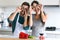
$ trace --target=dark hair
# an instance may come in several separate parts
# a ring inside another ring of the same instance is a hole
[[[39,2],[37,1],[33,1],[31,4],[32,7],[33,5],[33,3],[39,4]]]
[[[23,2],[22,5],[24,5],[28,6],[29,9],[30,5],[28,2]]]
[[[43,22],[43,20],[41,16],[42,15],[42,11],[40,14],[41,21],[44,26],[45,22]],[[46,15],[44,11],[43,10],[44,15]]]

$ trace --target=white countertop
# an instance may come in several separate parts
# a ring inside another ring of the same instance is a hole
[[[2,27],[1,26],[0,31],[12,31],[12,28],[10,27]]]
[[[0,35],[0,38],[18,38],[16,36],[10,35]]]

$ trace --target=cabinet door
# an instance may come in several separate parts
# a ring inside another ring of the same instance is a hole
[[[43,5],[59,5],[59,0],[42,0]]]
[[[22,4],[24,2],[29,2],[30,3],[34,0],[0,0],[0,6],[4,7],[11,6],[18,6]]]

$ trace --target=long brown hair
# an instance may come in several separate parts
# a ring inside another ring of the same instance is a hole
[[[42,11],[40,14],[40,18],[43,25],[46,23],[44,21],[43,23],[42,15]],[[44,11],[43,10],[43,14],[46,15]]]
[[[38,16],[35,15],[35,18],[37,20],[39,20],[40,18],[40,20],[44,26],[45,22],[44,23],[42,17],[42,13],[41,11],[39,15],[38,13]],[[44,15],[46,15],[45,12],[44,13],[43,11]],[[36,17],[39,18],[37,19],[36,18]]]

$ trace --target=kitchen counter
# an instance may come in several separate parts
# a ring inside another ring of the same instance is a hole
[[[36,40],[34,39],[25,39],[13,38],[0,38],[0,40]]]
[[[19,39],[18,37],[11,35],[0,35],[0,40],[39,40],[39,38],[35,37],[37,38],[29,39]],[[60,40],[60,38],[55,38],[57,37],[53,38],[47,38],[46,36],[45,40]]]
[[[11,35],[12,33],[12,28],[10,27],[4,27],[0,28],[0,34],[5,35]]]
[[[0,40],[38,40],[40,39],[35,39],[37,38],[33,39],[25,39],[13,38],[0,38]],[[45,38],[45,40],[60,40],[60,38]]]
[[[6,27],[2,27],[1,29],[0,27],[0,31],[12,31],[12,28],[8,27],[4,28]]]

